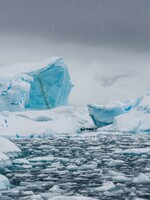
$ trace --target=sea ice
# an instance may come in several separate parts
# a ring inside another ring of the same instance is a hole
[[[108,166],[112,167],[117,166],[122,166],[124,162],[123,160],[115,160],[111,159],[108,163]]]
[[[30,163],[27,159],[23,158],[18,159],[13,160],[13,162],[12,163],[16,165],[16,164],[19,165],[29,165]]]
[[[141,148],[127,149],[122,151],[123,154],[133,155],[137,156],[135,155],[149,154],[150,154],[150,147],[144,147],[146,148]]]
[[[35,157],[28,160],[31,162],[51,162],[55,159],[54,158],[53,156],[45,156],[41,157]]]
[[[0,174],[0,190],[8,189],[10,187],[10,183],[8,179],[8,178],[3,175]]]
[[[81,196],[68,196],[62,195],[60,196],[56,196],[49,199],[50,200],[63,200],[61,199],[66,200],[95,200],[93,198]]]
[[[112,179],[113,181],[118,182],[124,183],[125,182],[130,182],[131,180],[131,179],[121,175],[117,175],[119,176],[114,176]]]
[[[14,157],[18,155],[18,153],[22,152],[21,151],[15,144],[8,139],[3,137],[0,137],[0,168],[4,168],[6,167],[4,166],[11,165],[11,161],[10,161],[9,157]]]
[[[140,183],[138,184],[143,183],[150,183],[150,178],[146,175],[142,173],[140,173],[139,176],[135,177],[133,180],[134,183]]]
[[[104,182],[102,186],[97,188],[96,187],[96,191],[110,191],[115,189],[116,187],[114,183],[110,181],[106,181],[108,182]]]

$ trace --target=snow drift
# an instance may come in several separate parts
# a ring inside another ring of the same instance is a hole
[[[7,67],[0,68],[0,111],[8,110],[11,111],[18,111],[26,109],[24,108],[35,109],[48,109],[53,108],[58,106],[67,105],[68,99],[72,86],[68,69],[62,58],[53,57],[41,63],[37,64],[19,64]]]

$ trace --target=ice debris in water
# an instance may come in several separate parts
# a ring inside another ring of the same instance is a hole
[[[108,182],[104,182],[102,186],[98,188],[96,188],[96,191],[108,191],[116,189],[115,188],[115,186],[113,182],[109,181]]]
[[[137,178],[136,176],[133,180],[134,183],[149,183],[150,185],[150,178],[146,175],[142,173],[140,173]]]
[[[92,198],[81,196],[72,196],[60,195],[62,196],[58,196],[50,198],[49,200],[63,200],[61,199],[66,200],[95,200]]]
[[[39,198],[43,200],[62,198],[90,198],[95,200],[118,199],[123,200],[127,198],[134,199],[138,198],[149,199],[149,185],[150,173],[149,152],[134,155],[132,154],[125,154],[124,151],[131,151],[139,149],[145,149],[149,147],[150,135],[146,134],[135,135],[131,134],[127,135],[109,135],[95,134],[94,137],[92,132],[86,132],[83,134],[57,134],[49,138],[30,138],[16,139],[12,140],[23,150],[19,158],[11,158],[12,166],[6,166],[3,173],[9,180],[11,184],[11,189],[1,191],[3,199],[9,200],[14,199],[27,200]]]

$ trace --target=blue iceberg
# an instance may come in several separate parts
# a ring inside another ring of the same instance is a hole
[[[8,110],[11,111],[18,111],[26,109],[50,109],[59,106],[67,105],[69,96],[72,86],[68,69],[65,63],[62,58],[51,58],[39,64],[20,64],[13,66],[0,68],[0,73],[1,74],[0,81],[0,111]]]
[[[124,103],[120,102],[113,102],[106,105],[98,105],[92,104],[88,105],[89,109],[89,113],[95,124],[99,129],[98,130],[98,131],[103,132],[112,133],[116,132],[121,133],[150,133],[150,92],[147,92],[140,97],[133,101],[130,100]]]
[[[124,103],[120,102],[111,102],[106,105],[102,105],[90,104],[88,106],[89,111],[89,115],[90,115],[94,123],[97,127],[101,127],[106,126],[112,124],[115,117],[119,115],[128,113],[130,111],[135,107],[138,105],[141,100],[141,98],[138,98],[135,102],[131,100],[129,100]]]

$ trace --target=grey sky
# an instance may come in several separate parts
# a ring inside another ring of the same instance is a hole
[[[135,98],[141,94],[149,89],[149,81],[150,63],[150,0],[0,0],[0,67],[21,62],[38,62],[52,56],[63,56],[68,65],[72,81],[75,85],[70,97],[71,104],[84,105],[90,102],[98,102],[118,99],[118,91],[120,91],[119,95],[119,99]],[[131,80],[126,82],[121,82],[118,88],[127,88],[124,86],[128,85],[129,91],[123,90],[111,89],[104,92],[102,87],[100,87],[101,79],[113,79],[113,76],[118,77],[127,77],[128,74]],[[147,74],[148,78],[144,78]]]
[[[34,36],[34,35],[52,40],[56,40],[61,43],[68,41],[85,45],[107,45],[111,47],[116,46],[121,46],[128,47],[132,49],[138,49],[142,51],[150,49],[150,0],[10,0],[0,0],[0,34],[20,34]]]

